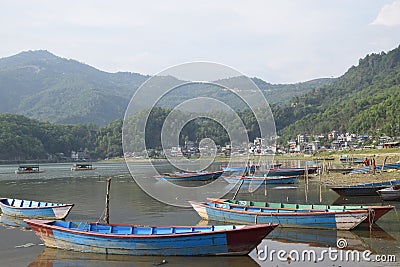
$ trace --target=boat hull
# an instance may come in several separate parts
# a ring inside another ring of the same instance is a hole
[[[334,191],[338,194],[342,196],[376,196],[378,195],[377,191],[386,188],[390,187],[394,185],[398,185],[400,184],[400,180],[392,180],[394,181],[378,182],[376,183],[360,184],[352,186],[347,186],[333,187],[329,188]]]
[[[227,203],[232,206],[251,207],[256,207],[266,209],[296,210],[296,209],[307,210],[314,210],[318,211],[327,210],[335,210],[339,211],[348,210],[359,210],[363,209],[368,211],[368,216],[362,223],[371,223],[375,222],[388,212],[395,207],[389,205],[381,206],[354,205],[334,205],[312,204],[297,204],[285,203],[263,202],[241,200],[237,200],[217,199],[208,198],[208,202],[209,201],[216,203]]]
[[[250,224],[279,223],[279,226],[284,227],[292,227],[309,228],[326,229],[351,230],[367,218],[368,214],[366,210],[335,212],[312,212],[308,211],[302,212],[299,211],[295,212],[286,211],[281,212],[269,210],[263,210],[260,208],[255,208],[251,209],[243,207],[241,208],[235,208],[227,204],[190,202],[192,206],[201,217],[206,220],[213,220],[234,223],[245,223]]]
[[[272,184],[292,184],[297,182],[298,180],[298,176],[270,177],[253,177],[249,176],[251,177],[226,177],[224,178],[228,183],[233,184],[239,183],[239,184],[243,183],[243,185],[251,185]]]
[[[10,199],[2,198],[0,201],[0,207],[3,213],[8,216],[23,218],[49,219],[64,219],[68,215],[74,204],[60,204],[44,202],[29,201],[25,200]],[[38,203],[43,206],[37,206]]]
[[[195,227],[163,227],[164,230],[173,229],[177,230],[188,229],[194,232],[176,233],[138,234],[133,226],[126,226],[133,234],[126,233],[115,234],[112,229],[116,226],[95,224],[101,227],[109,227],[111,233],[106,233],[94,232],[68,228],[51,225],[52,221],[46,221],[26,220],[37,236],[43,241],[46,246],[61,249],[92,253],[144,256],[188,256],[227,255],[246,255],[258,245],[266,235],[267,236],[277,225],[238,226],[229,230],[220,230],[207,231],[213,226]],[[155,231],[161,227],[146,227]],[[229,226],[221,226],[225,229]]]
[[[393,200],[400,200],[400,190],[394,190],[390,188],[385,188],[387,189],[382,189],[377,191],[378,195],[380,196],[382,200],[388,200],[386,201]]]
[[[216,171],[218,172],[213,172],[197,173],[199,174],[193,173],[188,173],[186,176],[185,174],[179,175],[174,175],[156,176],[157,181],[158,180],[175,181],[206,181],[219,178],[222,175],[223,171]]]

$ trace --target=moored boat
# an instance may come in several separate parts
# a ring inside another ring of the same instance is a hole
[[[40,169],[39,165],[20,165],[16,171],[15,169],[15,174],[28,174],[37,173],[41,173],[45,172],[44,170],[40,170]]]
[[[381,182],[362,184],[355,185],[343,186],[330,187],[330,189],[334,191],[338,194],[342,196],[376,196],[378,190],[390,187],[390,186],[400,184],[400,180],[393,180],[391,181]]]
[[[364,222],[369,223],[373,223],[375,222],[388,212],[395,207],[388,205],[381,206],[375,205],[335,205],[313,204],[302,204],[288,203],[270,202],[252,201],[244,200],[216,199],[208,198],[208,202],[209,201],[216,203],[228,203],[233,206],[261,207],[264,208],[284,210],[310,210],[321,211],[330,210],[334,211],[357,210],[361,210],[363,209],[368,211],[368,215]]]
[[[344,211],[330,210],[321,211],[305,210],[284,210],[259,207],[251,207],[232,205],[228,203],[202,202],[202,203],[191,201],[189,202],[199,215],[202,218],[206,220],[213,220],[226,222],[254,224],[255,223],[279,223],[279,226],[284,227],[316,228],[323,229],[351,230],[362,222],[368,217],[368,210],[348,210]]]
[[[244,177],[240,176],[232,176],[230,177],[225,177],[224,180],[231,184],[235,184],[237,183],[245,185],[251,185],[272,184],[292,184],[298,181],[298,176],[282,176],[272,177],[266,176],[268,177],[247,176]]]
[[[155,176],[156,180],[177,181],[206,181],[216,179],[220,177],[222,175],[223,171],[208,172],[209,171],[201,171],[197,172],[184,172],[166,173],[162,175]]]
[[[75,163],[71,169],[73,171],[82,171],[95,170],[96,168],[91,164],[84,163],[78,164],[80,163]]]
[[[74,205],[75,204],[64,204],[48,202],[36,201],[16,199],[6,198],[0,198],[0,207],[2,211],[5,215],[16,217],[24,218],[57,219],[64,219],[68,214]]]
[[[93,253],[128,255],[134,255],[138,256],[145,255],[154,256],[158,255],[167,256],[186,256],[231,255],[246,255],[258,245],[277,225],[264,224],[260,225],[229,225],[207,226],[141,226],[121,224],[110,224],[40,220],[25,220],[38,237],[42,240],[47,247]]]
[[[395,185],[388,188],[381,189],[377,191],[378,195],[380,196],[382,200],[400,200],[400,185]]]

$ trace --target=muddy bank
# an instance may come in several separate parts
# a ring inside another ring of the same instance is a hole
[[[350,185],[366,183],[381,182],[381,181],[400,180],[400,170],[390,170],[382,172],[378,171],[374,174],[370,173],[346,174],[331,172],[315,175],[310,176],[310,181],[317,182],[324,184],[339,186],[344,185]]]

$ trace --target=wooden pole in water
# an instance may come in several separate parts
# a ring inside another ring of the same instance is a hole
[[[381,173],[380,171],[381,175],[384,170],[385,164],[388,156],[387,155],[384,159],[383,166],[382,164]]]
[[[108,225],[109,223],[109,199],[110,199],[109,195],[111,182],[111,178],[107,178],[107,185],[106,196],[105,209],[105,213],[104,220]]]

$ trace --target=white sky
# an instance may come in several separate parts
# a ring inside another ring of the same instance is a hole
[[[124,1],[120,0],[108,1],[20,0],[12,1],[0,0],[0,57],[7,57],[28,50],[44,49],[61,57],[74,59],[108,72],[127,71],[145,74],[155,74],[173,65],[194,61],[209,61],[227,65],[251,77],[255,76],[273,83],[286,83],[299,82],[324,77],[336,77],[342,75],[350,66],[358,64],[358,60],[369,53],[393,50],[400,44],[400,0],[339,0],[331,1],[317,0],[277,1],[213,0],[191,1],[166,0],[154,1]]]

